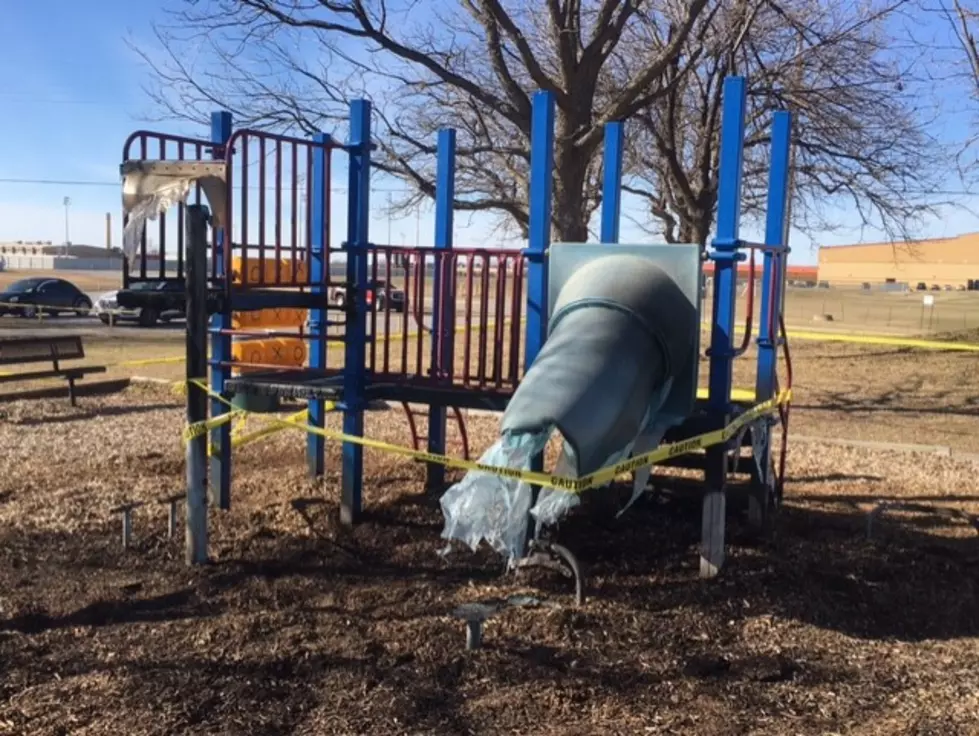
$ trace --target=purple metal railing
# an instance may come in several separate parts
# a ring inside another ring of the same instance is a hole
[[[322,284],[329,284],[330,240],[330,192],[332,144],[248,129],[234,131],[227,148],[228,217],[226,223],[226,238],[232,245],[225,252],[225,266],[242,288],[308,287],[312,284],[310,267],[313,237],[313,214],[312,186],[315,150],[325,150],[324,188],[320,205],[323,209],[321,240],[326,268]],[[288,225],[284,234],[282,225],[287,221]],[[283,258],[289,265],[283,269]]]
[[[515,388],[521,376],[524,258],[520,252],[479,249],[454,249],[450,251],[392,246],[371,246],[368,250],[369,276],[372,284],[382,280],[389,286],[369,291],[368,333],[374,337],[368,345],[367,366],[378,381],[460,387],[493,392],[509,392]],[[443,326],[443,338],[432,341],[435,271],[441,269],[440,300],[449,299],[455,306],[447,312],[452,324]],[[398,288],[404,292],[403,313],[387,291]]]
[[[309,264],[312,239],[312,198],[313,156],[317,148],[326,149],[323,200],[324,213],[322,239],[326,265],[330,255],[330,216],[331,144],[318,144],[310,140],[258,131],[243,129],[234,132],[227,145],[216,150],[228,165],[224,241],[232,245],[224,249],[225,273],[237,274],[241,287],[303,287],[312,285]],[[183,278],[185,205],[181,204],[158,218],[156,225],[156,253],[148,251],[147,233],[153,225],[144,228],[138,251],[140,280],[166,277]],[[136,131],[124,143],[123,160],[210,160],[214,147],[211,141],[146,131]],[[217,250],[211,245],[211,279],[218,278]],[[198,204],[204,201],[199,185],[187,201]],[[155,274],[147,267],[147,259],[155,255],[160,259]],[[176,270],[166,271],[167,259],[176,260]],[[283,257],[289,262],[285,270],[282,266]],[[324,283],[329,283],[328,267]],[[176,240],[168,243],[168,235]]]
[[[184,270],[185,204],[181,203],[178,207],[160,216],[155,224],[147,223],[141,235],[138,252],[139,266],[138,279],[143,280],[159,278],[183,278]],[[208,160],[213,144],[207,140],[141,130],[133,133],[126,139],[123,148],[123,160],[184,160],[189,161]],[[147,268],[147,259],[154,254],[148,251],[148,240],[147,233],[153,226],[156,230],[156,256],[159,262],[153,274]],[[191,204],[203,203],[202,189],[198,185],[187,201]],[[169,258],[176,260],[175,272],[168,272],[166,265]],[[167,242],[169,230],[175,233],[175,247]],[[130,266],[126,262],[125,268],[128,275]],[[129,218],[124,218],[123,227],[127,224]]]

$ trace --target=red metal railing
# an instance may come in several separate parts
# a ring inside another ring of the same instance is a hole
[[[332,144],[248,129],[234,131],[226,149],[228,201],[225,239],[232,244],[225,254],[226,273],[232,274],[243,288],[280,287],[306,287],[313,284],[310,263],[313,244],[317,239],[322,246],[325,271],[320,284],[329,284],[331,198],[330,192]],[[323,178],[325,183],[319,204],[325,215],[319,223],[313,221],[313,195],[314,155],[317,150],[325,151]]]
[[[148,223],[144,226],[136,256],[139,267],[137,278],[143,280],[158,278],[183,278],[184,271],[185,203],[158,217],[156,223]],[[126,139],[123,148],[123,160],[172,160],[191,161],[208,160],[213,144],[207,140],[141,130],[133,133]],[[191,205],[205,202],[199,185],[187,200]],[[152,226],[155,230],[155,253],[148,252],[148,233]],[[158,263],[154,274],[146,267],[149,257],[157,257]],[[168,243],[169,231],[174,231],[176,243]],[[167,269],[167,260],[175,260],[175,269]],[[126,269],[128,274],[131,266],[127,262]],[[129,218],[124,218],[123,226],[127,224]]]
[[[521,376],[524,259],[521,252],[479,249],[454,249],[449,251],[391,246],[371,246],[368,250],[368,271],[375,298],[368,314],[368,332],[373,338],[368,346],[367,367],[379,380],[461,387],[492,391],[513,391]],[[432,331],[435,302],[450,305],[442,311],[447,321],[436,335]],[[438,300],[435,292],[436,272],[440,274]]]

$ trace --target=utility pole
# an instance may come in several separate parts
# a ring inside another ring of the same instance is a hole
[[[69,209],[71,202],[70,196],[65,196],[63,199],[63,203],[65,210],[65,238],[63,252],[66,257],[68,254],[68,247],[70,242],[69,219]]]

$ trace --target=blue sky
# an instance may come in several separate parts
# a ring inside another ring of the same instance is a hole
[[[64,196],[70,197],[69,220],[71,241],[104,245],[105,212],[111,212],[114,220],[113,244],[121,245],[118,170],[123,142],[132,129],[147,128],[208,135],[181,124],[147,122],[153,107],[141,88],[148,73],[125,39],[151,39],[150,24],[159,17],[158,4],[137,0],[101,0],[81,3],[76,0],[33,0],[4,3],[4,20],[0,28],[0,141],[0,241],[24,239],[63,242],[65,230]],[[381,191],[374,193],[373,241],[402,243],[430,244],[434,228],[430,211],[389,223],[380,211],[387,196]],[[979,218],[962,211],[949,211],[926,227],[925,236],[947,236],[979,229]],[[456,243],[469,246],[495,245],[486,222],[457,216]],[[815,250],[809,240],[794,233],[792,262],[803,264],[815,261]],[[650,240],[629,222],[627,205],[622,227],[621,240]],[[844,230],[816,238],[825,243],[853,242],[860,234]],[[949,121],[949,134],[958,134],[959,121]],[[343,192],[336,193],[334,202],[342,213]],[[341,238],[342,224],[336,217],[334,238]],[[864,240],[879,240],[879,233],[866,232]],[[841,223],[851,220],[847,212],[839,212]],[[758,233],[747,231],[745,237],[758,237]],[[380,189],[392,184],[378,183]]]

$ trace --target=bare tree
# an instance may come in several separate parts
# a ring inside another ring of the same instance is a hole
[[[585,240],[589,219],[600,202],[599,159],[603,123],[630,118],[662,97],[675,77],[663,73],[682,56],[685,65],[697,61],[702,45],[695,32],[703,32],[722,0],[511,0],[451,0],[428,4],[413,0],[175,0],[170,23],[155,30],[163,51],[138,49],[154,72],[153,97],[171,114],[201,119],[217,104],[232,110],[242,125],[312,132],[335,125],[342,116],[344,102],[357,95],[373,99],[381,125],[376,134],[378,167],[409,182],[413,194],[399,204],[406,207],[433,195],[435,130],[445,125],[459,129],[456,208],[500,213],[526,233],[532,93],[538,89],[551,91],[556,99],[556,125],[553,233],[558,239]],[[616,84],[608,83],[614,67]]]
[[[938,14],[945,22],[945,26],[951,34],[951,53],[947,59],[950,63],[941,81],[948,85],[961,86],[965,93],[963,97],[971,123],[971,132],[962,143],[959,153],[960,174],[966,179],[976,172],[975,144],[979,136],[979,75],[979,41],[976,36],[979,31],[979,5],[973,0],[925,0],[922,9],[923,13]],[[946,45],[938,42],[939,49]]]
[[[936,212],[950,161],[947,149],[929,132],[936,116],[919,68],[920,54],[889,32],[895,15],[902,11],[907,0],[822,0],[733,0],[713,20],[704,38],[704,51],[688,70],[682,57],[666,67],[659,88],[666,90],[659,103],[640,112],[633,147],[632,170],[637,180],[628,188],[648,203],[650,228],[661,232],[668,242],[706,242],[716,209],[722,82],[728,73],[747,75],[748,85],[743,203],[747,216],[764,214],[772,112],[781,108],[793,111],[793,226],[810,233],[834,229],[840,208],[854,208],[862,226],[880,227],[890,235],[906,239],[922,218]]]

